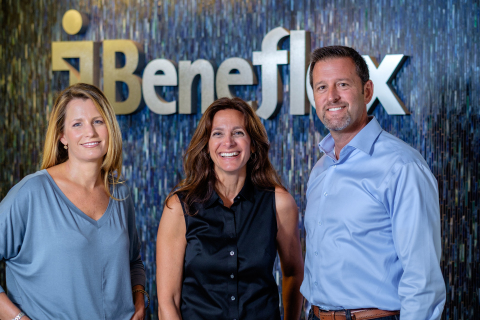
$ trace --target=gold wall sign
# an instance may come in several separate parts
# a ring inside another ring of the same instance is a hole
[[[129,114],[135,112],[141,105],[142,100],[141,89],[141,78],[136,74],[144,68],[144,58],[143,49],[140,44],[130,40],[105,40],[103,43],[103,66],[104,92],[106,96],[113,105],[117,114]],[[121,92],[121,82],[127,85],[129,94],[126,100],[122,101]],[[125,64],[121,65],[124,56]]]
[[[87,15],[76,10],[67,10],[62,19],[62,26],[66,33],[72,35],[81,34],[85,32],[87,28],[89,23],[89,19]]]
[[[52,42],[52,71],[68,71],[69,73],[70,85],[81,82],[97,85],[99,85],[99,55],[100,43],[91,41],[67,41],[63,42]],[[78,70],[64,59],[72,59],[79,59],[79,70]]]
[[[117,114],[130,114],[142,107],[144,100],[149,109],[158,114],[191,114],[196,112],[197,83],[201,78],[201,108],[202,114],[215,98],[233,97],[230,85],[257,85],[257,80],[252,65],[260,66],[262,73],[262,103],[257,107],[257,101],[248,101],[262,119],[270,119],[276,116],[282,104],[283,94],[283,86],[279,71],[279,65],[290,64],[290,115],[309,115],[311,105],[315,107],[312,90],[309,81],[310,32],[303,30],[289,30],[278,26],[266,34],[261,45],[261,51],[253,51],[253,63],[248,60],[234,57],[223,61],[217,71],[209,61],[203,59],[178,61],[178,69],[176,63],[167,59],[154,59],[145,66],[143,48],[139,43],[131,40],[105,40],[101,43],[90,41],[68,41],[52,43],[52,71],[68,71],[70,76],[70,84],[81,82],[99,85],[99,58],[100,46],[103,45],[103,72],[104,92],[112,104]],[[370,110],[380,101],[389,115],[404,115],[409,113],[394,91],[391,82],[406,60],[406,55],[387,55],[379,65],[373,57],[363,56],[369,66],[370,76],[376,89],[372,102],[366,107]],[[74,10],[70,10],[65,13],[62,24],[66,33],[75,34],[84,31],[88,23],[88,17]],[[179,101],[167,101],[156,92],[160,86],[179,86]],[[290,50],[280,50],[279,43],[290,36]],[[79,71],[64,59],[70,58],[79,59]],[[128,97],[121,97],[123,84],[128,87]]]

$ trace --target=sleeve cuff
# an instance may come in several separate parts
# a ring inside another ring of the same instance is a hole
[[[133,288],[136,285],[142,285],[145,289],[146,279],[145,269],[141,260],[131,264],[131,284]]]

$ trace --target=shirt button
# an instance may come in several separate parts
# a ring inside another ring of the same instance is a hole
[[[316,250],[315,252],[315,256],[318,256],[318,252]]]
[[[318,225],[321,226],[322,224],[321,220],[320,222],[319,220]]]
[[[235,299],[235,297],[233,296],[231,296],[231,300],[234,301]]]
[[[327,196],[327,192],[326,193],[325,191],[324,196]]]
[[[232,274],[229,276],[233,279],[234,278],[234,274]]]
[[[338,167],[336,166],[338,165],[334,165],[334,168]]]
[[[235,254],[234,251],[230,251],[230,255],[233,256]]]
[[[319,284],[315,281],[314,284],[316,286]]]

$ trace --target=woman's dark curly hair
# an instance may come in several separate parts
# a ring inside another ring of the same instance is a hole
[[[269,148],[270,146],[265,128],[258,117],[255,112],[246,102],[239,98],[221,98],[212,103],[207,109],[202,117],[192,138],[183,159],[184,163],[185,178],[175,186],[166,199],[165,203],[168,203],[169,199],[176,194],[182,193],[181,198],[187,214],[195,214],[193,205],[205,203],[212,195],[217,181],[217,177],[214,168],[214,164],[208,152],[208,144],[212,129],[212,125],[215,114],[219,111],[229,109],[240,111],[244,116],[245,124],[245,128],[251,140],[251,145],[252,155],[247,163],[247,177],[256,187],[264,189],[279,187],[285,189],[282,184],[280,178],[270,162],[268,155]]]

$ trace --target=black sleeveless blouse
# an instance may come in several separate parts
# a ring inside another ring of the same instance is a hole
[[[278,289],[273,276],[273,267],[276,256],[276,240],[277,228],[274,190],[260,190],[247,181],[230,208],[225,207],[220,197],[214,192],[212,196],[203,206],[194,208],[199,212],[194,216],[185,215],[187,248],[185,252],[183,281],[181,299],[181,313],[184,320],[206,319],[210,320],[222,319],[275,320],[280,318]]]

